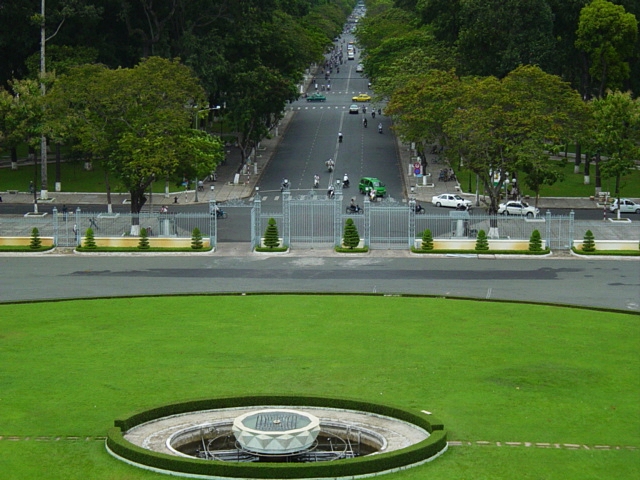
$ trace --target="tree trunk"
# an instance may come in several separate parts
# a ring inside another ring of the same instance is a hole
[[[113,213],[112,204],[111,191],[109,178],[108,173],[105,169],[105,183],[107,198],[107,211],[109,214]]]
[[[595,189],[596,193],[600,192],[602,188],[601,184],[600,163],[601,157],[600,153],[597,153],[595,157]]]
[[[55,184],[54,188],[56,192],[61,192],[61,147],[60,143],[56,143],[55,148]]]
[[[574,167],[574,173],[577,174],[580,172],[580,167],[582,159],[581,149],[581,145],[580,143],[576,143],[575,147],[576,149]]]
[[[17,148],[15,147],[11,147],[11,169],[14,170],[18,170],[18,163]]]
[[[590,183],[590,171],[589,173],[590,167],[590,163],[591,159],[589,153],[585,153],[584,172],[584,185],[589,185]]]

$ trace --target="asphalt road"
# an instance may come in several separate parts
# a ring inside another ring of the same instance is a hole
[[[24,300],[192,293],[264,292],[310,292],[416,294],[480,299],[546,302],[595,307],[603,307],[636,312],[640,311],[640,270],[636,261],[561,259],[509,259],[435,258],[411,257],[406,254],[389,252],[355,257],[322,256],[321,252],[308,251],[299,256],[264,256],[248,253],[248,245],[243,245],[247,253],[230,252],[231,256],[208,255],[196,256],[85,256],[79,255],[1,256],[0,300],[4,302]],[[425,312],[416,315],[446,315],[446,312]]]

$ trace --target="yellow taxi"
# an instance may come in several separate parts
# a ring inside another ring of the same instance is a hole
[[[360,93],[359,95],[352,97],[352,101],[357,102],[367,102],[371,100],[373,98],[369,95],[364,93]]]

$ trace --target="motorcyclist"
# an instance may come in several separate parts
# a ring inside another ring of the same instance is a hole
[[[363,118],[363,124],[364,128],[367,128],[368,122],[367,124],[367,119],[365,118]]]
[[[318,188],[319,187],[320,177],[318,174],[315,174],[314,177],[314,188]]]
[[[375,110],[372,110],[371,114],[373,119],[374,117],[375,119],[376,114]]]
[[[343,139],[343,135],[342,132],[339,132],[338,135],[339,143],[342,143]]]
[[[289,182],[287,178],[284,178],[282,182],[281,191],[285,191],[284,190],[289,188]]]
[[[335,164],[331,157],[325,164],[327,168],[330,172],[334,170]]]
[[[335,189],[333,185],[332,184],[328,186],[327,195],[329,199],[330,199],[334,198],[335,194]]]
[[[343,177],[343,188],[348,188],[350,184],[349,180],[348,175],[346,172]]]
[[[414,207],[413,208],[414,212],[417,214],[424,212],[424,207],[418,203],[416,202]]]
[[[383,130],[382,131],[383,126],[382,128],[382,123],[379,123],[378,128],[379,133],[382,134]]]

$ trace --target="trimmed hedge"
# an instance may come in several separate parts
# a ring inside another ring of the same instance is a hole
[[[107,445],[112,452],[132,462],[160,469],[184,473],[239,478],[287,479],[321,477],[336,477],[365,474],[401,468],[408,465],[421,462],[433,456],[445,448],[447,444],[447,434],[441,421],[431,415],[427,417],[414,414],[408,411],[391,406],[346,399],[308,396],[275,396],[228,397],[196,400],[167,405],[137,413],[127,418],[115,421],[115,427],[108,430]],[[161,417],[194,411],[249,406],[263,406],[261,405],[305,406],[355,410],[379,414],[409,422],[430,432],[430,437],[410,447],[389,453],[331,462],[309,463],[235,463],[183,458],[154,452],[134,445],[124,439],[123,433],[135,426]]]

